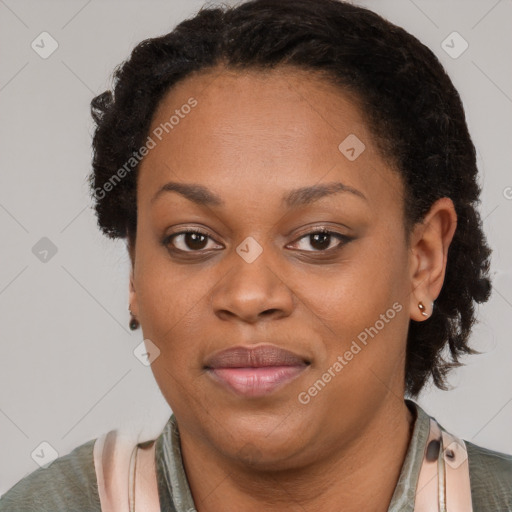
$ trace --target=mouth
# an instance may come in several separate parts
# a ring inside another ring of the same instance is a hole
[[[246,397],[260,397],[268,395],[273,392],[291,382],[306,370],[310,364],[308,360],[294,353],[272,345],[260,345],[251,348],[243,347],[236,347],[219,352],[210,357],[205,366],[205,370],[215,381],[236,394]]]

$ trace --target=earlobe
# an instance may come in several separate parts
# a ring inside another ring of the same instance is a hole
[[[415,226],[411,239],[411,301],[410,308],[412,320],[423,321],[432,315],[435,299],[441,291],[446,271],[448,250],[456,229],[457,217],[453,203],[450,198],[441,198],[434,203],[422,222]]]
[[[139,322],[137,318],[138,314],[138,309],[136,292],[135,288],[133,270],[133,266],[130,273],[129,290],[129,310],[131,318],[130,319],[129,326],[131,330],[136,330],[139,326]]]

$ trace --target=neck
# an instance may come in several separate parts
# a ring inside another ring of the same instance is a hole
[[[394,492],[411,438],[414,418],[404,402],[397,401],[394,406],[383,408],[375,419],[350,446],[344,446],[342,451],[334,451],[331,455],[306,466],[291,470],[275,472],[242,469],[220,458],[218,453],[208,449],[201,443],[180,431],[182,455],[188,480],[195,503],[198,512],[212,512],[221,510],[225,512],[252,511],[262,511],[331,510],[379,512],[386,512]]]

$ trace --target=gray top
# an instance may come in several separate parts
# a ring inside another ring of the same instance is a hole
[[[0,512],[61,512],[76,511],[101,512],[93,456],[94,438],[76,448],[70,454],[56,459],[48,468],[39,468],[15,484],[0,500]],[[468,453],[472,499],[474,512],[512,512],[512,456],[482,448],[466,441]],[[195,507],[182,462],[178,429],[175,418],[172,414],[156,442],[156,465],[159,497],[162,510],[172,512],[193,512]],[[415,492],[429,430],[429,416],[414,402],[405,400],[415,417],[415,421],[412,436],[388,512],[413,512]]]

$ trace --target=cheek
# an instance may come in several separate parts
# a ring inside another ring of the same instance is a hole
[[[140,320],[144,330],[144,336],[155,341],[164,356],[168,352],[174,352],[181,343],[185,348],[195,346],[189,342],[197,336],[205,322],[204,309],[208,303],[208,292],[215,282],[208,278],[209,272],[200,266],[188,265],[179,266],[171,263],[166,256],[165,249],[153,248],[145,251],[141,243],[141,249],[137,255],[138,272],[136,276],[135,283]],[[175,354],[182,355],[185,350],[181,347]]]
[[[408,322],[406,303],[408,286],[407,279],[407,250],[401,244],[368,237],[355,247],[341,266],[333,271],[329,279],[311,277],[308,295],[309,303],[314,305],[314,319],[322,330],[327,352],[327,359],[320,361],[319,370],[323,371],[327,369],[341,356],[346,355],[348,373],[354,374],[354,381],[367,380],[370,376],[369,368],[376,368],[375,372],[379,375],[393,373],[403,358]]]
[[[407,252],[385,240],[380,242],[376,237],[367,237],[351,248],[343,262],[327,273],[320,271],[316,276],[312,275],[308,276],[309,284],[307,294],[310,304],[315,304],[315,310],[324,318],[335,324],[350,326],[363,326],[378,319],[380,314],[385,312],[394,302],[403,300],[403,290],[408,288],[406,282],[407,274]]]
[[[315,396],[314,406],[319,415],[328,409],[342,425],[348,410],[356,411],[363,407],[376,408],[390,389],[400,393],[405,357],[405,344],[408,322],[407,312],[398,281],[400,272],[396,270],[394,264],[386,266],[368,265],[362,256],[354,266],[336,280],[332,279],[325,289],[317,288],[314,297],[318,304],[312,317],[321,331],[325,349],[303,391],[316,393],[315,386],[320,385],[322,391]],[[340,403],[340,409],[333,413],[332,403]],[[329,383],[323,388],[325,382]]]
[[[205,351],[208,334],[204,311],[207,306],[207,291],[209,284],[204,278],[204,272],[200,272],[194,277],[184,276],[177,271],[173,272],[168,261],[166,264],[148,266],[144,276],[140,294],[138,297],[141,321],[144,331],[144,338],[149,339],[155,343],[160,351],[159,357],[152,363],[151,367],[154,377],[171,408],[183,409],[189,407],[191,400],[197,400],[197,379],[202,371],[201,361]]]
[[[185,277],[177,272],[173,273],[167,269],[160,272],[154,266],[145,276],[143,285],[138,299],[139,303],[141,322],[147,329],[148,334],[158,340],[166,347],[170,345],[184,344],[188,347],[204,328],[206,320],[204,312],[209,300],[209,291],[212,285],[206,279],[206,272],[199,272],[194,276]]]

